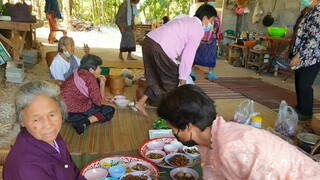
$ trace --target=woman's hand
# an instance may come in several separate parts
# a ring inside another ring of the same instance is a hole
[[[107,78],[103,75],[99,75],[97,78],[99,79],[100,83],[100,87],[105,87],[106,79]]]
[[[292,67],[299,65],[301,62],[301,61],[298,55],[295,55],[291,60],[290,64],[288,64]]]
[[[90,50],[90,46],[89,48],[88,44],[84,43],[84,47],[83,48],[86,55],[89,54]]]

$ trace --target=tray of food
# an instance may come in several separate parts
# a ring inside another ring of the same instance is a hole
[[[146,142],[141,146],[140,145],[139,151],[140,155],[149,161],[153,162],[155,164],[160,167],[166,168],[187,167],[191,167],[201,163],[200,162],[199,156],[190,156],[190,154],[186,153],[188,148],[184,146],[179,142],[178,142],[176,138],[170,137],[164,137],[162,138],[158,138],[152,139]],[[192,149],[193,154],[194,153],[198,153],[196,148]]]
[[[87,179],[91,180],[100,179],[110,179],[114,178],[121,179],[125,180],[134,177],[139,177],[143,179],[159,179],[159,169],[153,164],[139,157],[129,156],[113,156],[111,157],[101,158],[89,163],[82,169],[80,173]]]

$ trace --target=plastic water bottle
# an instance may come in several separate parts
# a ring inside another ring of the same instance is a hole
[[[262,117],[260,116],[254,116],[251,118],[250,125],[252,125],[254,127],[258,128],[262,128]]]
[[[277,63],[274,67],[274,76],[277,76],[278,74],[278,65]]]

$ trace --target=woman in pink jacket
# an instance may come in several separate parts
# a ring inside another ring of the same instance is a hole
[[[216,116],[216,112],[214,103],[199,87],[190,84],[181,86],[170,92],[165,95],[160,102],[158,109],[158,115],[166,120],[176,138],[184,144],[188,146],[199,145],[199,149],[202,163],[203,175],[202,179],[207,180],[212,179],[216,180],[223,179],[284,179],[319,179],[320,175],[320,165],[291,145],[268,131],[255,128],[251,126],[232,122],[227,122],[220,116]]]
[[[196,12],[194,17],[183,16],[177,17],[169,22],[147,34],[142,47],[146,81],[147,81],[147,87],[143,95],[135,106],[142,114],[147,115],[145,104],[148,99],[158,104],[163,94],[173,89],[179,85],[186,84],[187,80],[190,75],[196,52],[201,40],[204,36],[204,32],[209,30],[217,14],[216,10],[211,5],[201,5]]]

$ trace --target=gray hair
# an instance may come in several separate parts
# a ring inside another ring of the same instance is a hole
[[[73,38],[67,36],[63,36],[59,39],[58,44],[58,52],[63,52],[62,46],[63,47],[64,46],[67,46],[69,42],[69,40],[73,40]]]
[[[37,96],[42,95],[46,95],[56,101],[57,105],[58,105],[61,112],[62,118],[64,121],[67,117],[67,109],[66,105],[62,99],[60,95],[60,90],[59,86],[56,85],[45,81],[36,80],[36,81],[29,82],[21,86],[15,95],[15,112],[17,120],[17,121],[20,125],[24,118],[23,110],[31,104]]]

